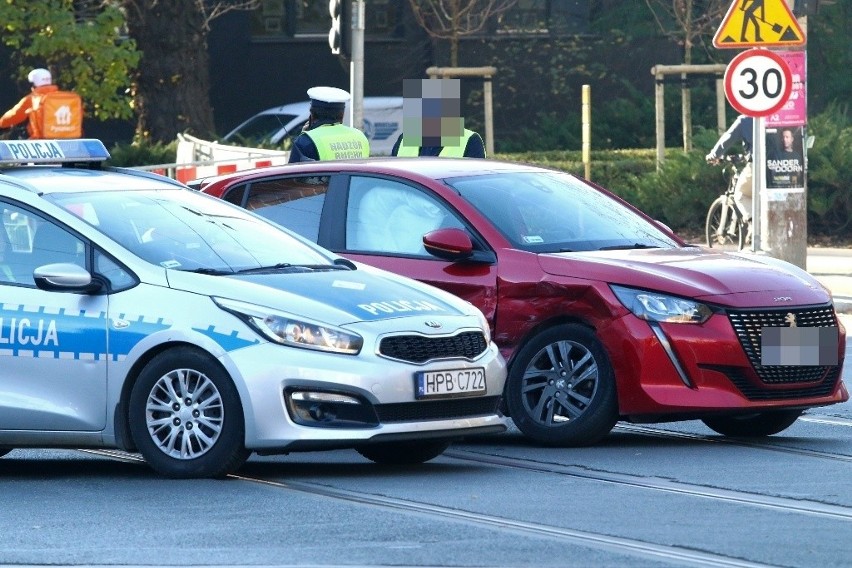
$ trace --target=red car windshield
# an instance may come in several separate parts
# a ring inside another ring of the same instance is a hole
[[[556,172],[508,172],[450,179],[444,181],[459,192],[461,196],[479,210],[516,248],[533,252],[565,252],[639,248],[671,248],[679,245],[658,227],[608,195],[569,175]]]

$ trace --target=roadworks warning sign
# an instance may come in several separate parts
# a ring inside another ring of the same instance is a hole
[[[713,39],[713,45],[717,48],[784,47],[803,45],[805,41],[805,36],[785,0],[734,0]]]

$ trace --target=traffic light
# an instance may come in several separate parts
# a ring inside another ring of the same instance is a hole
[[[332,20],[329,32],[328,40],[332,53],[348,59],[350,55],[351,4],[351,0],[329,0],[329,13]]]

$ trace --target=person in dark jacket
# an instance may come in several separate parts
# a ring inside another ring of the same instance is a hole
[[[477,133],[464,127],[464,121],[460,114],[460,81],[456,79],[406,79],[403,84],[403,132],[398,138],[392,150],[392,155],[403,157],[426,156],[486,158],[483,138]]]
[[[741,114],[732,124],[725,133],[723,133],[713,148],[706,156],[706,162],[714,164],[718,163],[728,150],[737,144],[741,144],[744,152],[749,158],[737,177],[734,198],[737,205],[743,216],[744,222],[749,223],[752,215],[752,202],[753,188],[751,155],[753,144],[753,131],[754,125],[753,118]]]
[[[290,152],[288,163],[308,161],[350,159],[370,157],[369,142],[364,133],[355,128],[342,124],[346,103],[350,98],[349,92],[338,88],[321,86],[308,89],[307,93],[311,101],[310,116],[301,134],[296,137]]]

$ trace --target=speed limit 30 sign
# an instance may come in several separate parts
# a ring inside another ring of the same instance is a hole
[[[737,111],[747,116],[756,117],[768,116],[782,108],[789,98],[792,88],[792,76],[788,65],[778,54],[765,49],[751,49],[737,55],[727,66],[724,81],[727,100]]]

